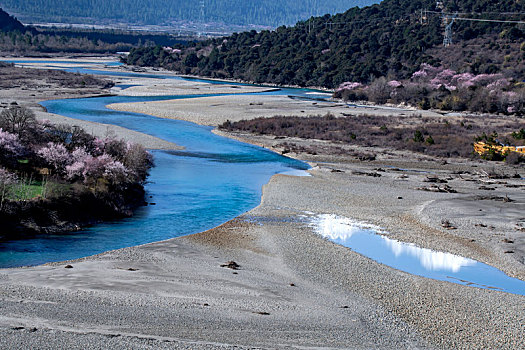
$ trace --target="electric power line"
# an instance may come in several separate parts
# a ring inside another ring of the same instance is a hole
[[[525,21],[520,21],[500,20],[485,19],[473,18],[465,18],[459,17],[455,19],[457,20],[464,21],[470,21],[489,22],[500,23],[519,24],[525,24]]]
[[[437,14],[441,16],[443,25],[445,28],[443,44],[445,46],[449,46],[452,42],[452,24],[456,21],[484,22],[495,23],[518,24],[525,24],[525,21],[517,20],[490,19],[480,18],[459,17],[459,15],[485,15],[489,14],[519,16],[525,15],[525,13],[521,12],[496,12],[474,13],[461,13],[457,12],[453,13],[443,11],[441,12],[421,9],[420,11],[421,21],[420,19],[421,24],[427,24],[427,18],[428,14]]]

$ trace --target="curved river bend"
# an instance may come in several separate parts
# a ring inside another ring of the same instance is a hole
[[[153,151],[156,165],[152,170],[146,189],[150,206],[141,208],[134,217],[116,222],[101,224],[83,231],[68,234],[41,236],[26,240],[2,242],[0,246],[0,267],[31,265],[79,258],[115,249],[158,241],[206,230],[219,225],[255,207],[260,201],[262,185],[273,175],[278,173],[305,174],[306,164],[254,146],[214,135],[210,128],[182,121],[163,119],[141,114],[108,110],[105,106],[110,103],[133,102],[202,97],[192,96],[135,97],[116,96],[109,97],[47,101],[42,103],[50,112],[70,117],[109,124],[114,124],[174,142],[186,148],[182,151]],[[377,227],[355,222],[350,219],[323,214],[311,219],[311,226],[322,236],[386,265],[412,274],[455,283],[525,295],[525,282],[508,276],[493,267],[465,258],[442,252],[436,252],[393,240],[376,234]],[[315,98],[316,91],[304,89],[284,89],[268,94],[291,95],[300,97]],[[102,71],[80,68],[64,70],[126,77],[143,76],[136,73]],[[149,74],[151,78],[192,80],[223,84],[223,82]]]
[[[181,121],[157,118],[147,115],[109,110],[105,106],[112,103],[147,101],[200,96],[140,97],[110,97],[56,100],[41,103],[49,112],[85,120],[117,125],[152,135],[178,144],[186,148],[181,151],[153,151],[155,166],[151,171],[146,188],[148,202],[155,204],[139,209],[134,217],[116,222],[104,223],[79,232],[55,235],[44,235],[29,239],[3,242],[0,246],[0,267],[24,266],[79,258],[115,249],[143,244],[203,231],[217,226],[257,206],[260,202],[262,186],[275,174],[284,173],[302,175],[308,164],[282,156],[262,148],[215,135],[211,132],[212,128]]]

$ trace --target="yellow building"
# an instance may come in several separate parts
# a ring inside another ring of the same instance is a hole
[[[480,155],[490,150],[490,149],[494,149],[499,154],[503,155],[507,154],[511,152],[516,152],[520,153],[525,154],[525,146],[506,146],[499,144],[493,144],[495,145],[488,144],[484,142],[477,142],[475,143],[474,144],[474,151]]]

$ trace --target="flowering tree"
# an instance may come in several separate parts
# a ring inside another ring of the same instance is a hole
[[[18,136],[9,132],[5,131],[0,127],[0,159],[5,158],[3,159],[20,156],[24,152],[24,148],[21,143]]]
[[[76,148],[71,154],[71,164],[65,166],[65,175],[67,179],[75,181],[78,180],[83,180],[83,174],[86,162],[90,161],[94,157],[88,153],[85,148],[81,147],[82,148]]]
[[[123,184],[130,181],[128,176],[130,172],[121,162],[117,161],[111,161],[106,164],[104,169],[103,178],[110,182],[111,184],[116,185]]]
[[[49,142],[46,146],[42,147],[37,153],[46,163],[54,168],[57,172],[61,174],[65,172],[67,165],[71,164],[72,161],[70,153],[67,150],[62,144],[52,143],[54,142]]]
[[[400,81],[394,80],[390,80],[392,81],[388,81],[387,85],[392,88],[399,88],[403,86],[403,85]]]
[[[353,90],[364,87],[363,86],[363,84],[356,82],[345,82],[341,84],[340,85],[336,90],[336,92],[341,92],[345,90]]]

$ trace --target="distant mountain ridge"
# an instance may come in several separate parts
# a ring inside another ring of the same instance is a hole
[[[213,22],[219,22],[238,25],[258,25],[274,27],[294,24],[298,21],[313,16],[341,12],[355,6],[368,6],[381,0],[236,0],[125,0],[22,0],[3,0],[3,6],[10,13],[14,13],[26,21],[74,23],[94,23],[102,21],[110,21],[134,24],[168,24],[172,21]]]
[[[384,0],[379,4],[363,8],[352,8],[344,13],[313,18],[298,23],[292,27],[281,27],[274,31],[248,32],[233,35],[228,37],[195,43],[183,49],[182,54],[170,54],[160,50],[152,54],[153,47],[133,50],[127,60],[129,64],[160,66],[185,73],[221,78],[231,78],[260,83],[272,83],[285,85],[318,86],[333,88],[346,81],[369,82],[380,76],[401,79],[409,77],[424,63],[438,66],[443,64],[457,71],[478,74],[504,72],[507,76],[522,80],[525,73],[525,31],[516,24],[508,23],[472,21],[456,21],[452,27],[452,39],[456,44],[449,47],[443,47],[444,29],[440,11],[434,0]],[[525,1],[505,0],[498,1],[482,0],[445,1],[445,11],[465,13],[464,17],[496,20],[525,21]],[[422,18],[425,9],[432,11]]]
[[[0,7],[0,31],[6,31],[4,32],[14,31],[16,30],[21,32],[26,30],[23,24],[14,17],[10,15],[2,9]]]

